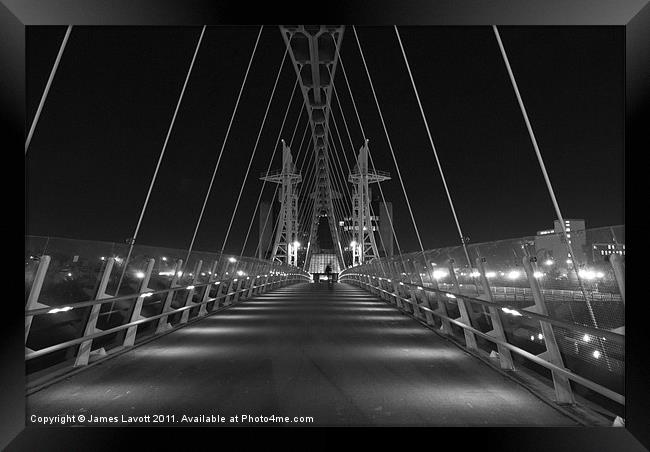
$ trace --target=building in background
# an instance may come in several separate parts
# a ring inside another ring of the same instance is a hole
[[[535,249],[538,259],[551,259],[563,262],[570,258],[560,222],[555,220],[553,229],[538,231],[535,240]],[[565,226],[567,233],[567,238],[572,247],[576,260],[579,264],[587,262],[586,241],[585,220],[581,219],[565,219]]]
[[[393,210],[391,202],[384,202],[380,200],[380,197],[373,192],[372,187],[369,188],[371,196],[371,210],[374,215],[371,218],[372,229],[374,234],[380,257],[393,256],[394,250],[394,238],[392,232],[391,223],[393,220]],[[339,221],[339,229],[343,237],[353,233],[356,228],[352,217],[348,216]],[[351,265],[352,261],[352,250],[349,243],[343,243],[343,249],[346,265]]]
[[[593,263],[604,262],[609,262],[609,257],[613,254],[617,254],[625,257],[625,244],[620,243],[608,242],[593,242],[592,245],[592,259]]]

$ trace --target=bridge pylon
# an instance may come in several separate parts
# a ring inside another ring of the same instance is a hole
[[[298,197],[297,184],[302,181],[302,177],[296,168],[290,149],[282,139],[283,152],[282,169],[270,172],[264,175],[259,179],[282,185],[278,194],[278,200],[281,205],[271,258],[272,261],[276,259],[286,264],[297,266],[298,256],[298,250],[301,245],[297,240],[298,228]]]
[[[368,166],[368,140],[366,139],[358,154],[357,164],[349,175],[348,181],[354,184],[353,191],[353,207],[352,224],[353,234],[355,238],[350,245],[353,252],[353,265],[360,265],[365,263],[376,257],[380,257],[373,230],[372,217],[370,209],[371,198],[369,185],[372,183],[379,183],[390,179],[389,173],[381,171],[371,170]]]

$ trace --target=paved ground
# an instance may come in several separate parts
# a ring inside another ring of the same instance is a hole
[[[518,385],[398,311],[359,288],[340,283],[332,287],[306,283],[285,288],[257,297],[114,358],[27,397],[28,424],[31,415],[83,414],[87,416],[111,416],[174,415],[177,422],[183,414],[194,416],[205,415],[240,416],[312,416],[316,425],[437,425],[474,426],[541,425],[577,425]]]

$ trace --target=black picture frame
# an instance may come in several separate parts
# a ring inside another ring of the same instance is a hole
[[[263,23],[337,23],[367,25],[614,25],[625,27],[626,83],[625,141],[626,181],[630,181],[630,160],[638,163],[641,155],[650,149],[647,114],[650,96],[650,7],[647,0],[520,0],[516,2],[504,0],[482,1],[473,0],[349,1],[335,1],[316,4],[291,1],[268,4],[264,7],[234,1],[180,0],[0,0],[0,116],[3,156],[18,155],[24,147],[25,131],[25,27],[32,25],[235,25],[249,25]],[[643,314],[644,298],[631,295],[633,302],[628,305],[626,332],[626,428],[569,428],[447,429],[425,430],[430,445],[459,444],[460,437],[471,436],[485,448],[500,450],[540,450],[603,451],[642,450],[650,445],[650,412],[648,400],[650,374],[643,366],[647,356],[648,333]],[[152,439],[152,429],[128,428],[25,428],[25,384],[22,309],[12,297],[4,303],[2,327],[0,385],[2,395],[0,405],[0,446],[12,450],[112,450],[125,447],[124,436]],[[156,435],[170,444],[200,437],[182,429],[183,435]],[[202,428],[202,432],[216,438],[213,430]],[[630,280],[635,281],[634,255]],[[631,193],[626,189],[626,204]],[[634,285],[628,293],[636,293]]]

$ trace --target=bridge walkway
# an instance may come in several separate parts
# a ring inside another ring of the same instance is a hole
[[[312,416],[314,425],[429,425],[452,426],[510,425],[571,426],[577,423],[514,382],[391,306],[359,288],[341,282],[333,285],[301,283],[253,298],[98,364],[32,394],[27,399],[27,415],[83,414],[87,416],[140,416],[157,414],[174,415],[177,421],[184,415],[255,416]]]

